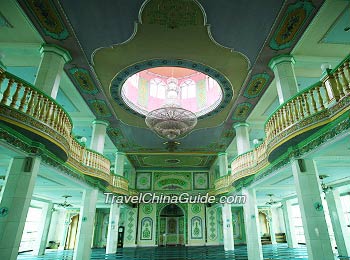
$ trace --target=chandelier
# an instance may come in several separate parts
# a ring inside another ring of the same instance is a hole
[[[66,208],[68,207],[72,207],[73,205],[67,202],[67,198],[73,197],[69,195],[64,195],[61,197],[65,198],[64,202],[62,203],[60,203],[56,204],[60,207]]]
[[[270,198],[269,199],[266,203],[266,205],[271,205],[269,206],[276,204],[280,202],[273,200],[273,198],[271,198],[275,195],[271,194],[268,194],[266,195]]]
[[[165,93],[166,100],[164,105],[162,107],[149,112],[146,116],[145,122],[147,126],[159,136],[166,139],[173,140],[179,137],[185,136],[187,134],[194,128],[197,123],[197,119],[196,115],[192,112],[181,107],[179,103],[179,98],[180,88],[178,84],[178,80],[173,77],[168,78]]]
[[[330,176],[326,175],[319,175],[319,180],[320,178],[321,182],[320,184],[323,192],[326,193],[334,188],[331,188],[333,187],[327,185],[327,184],[324,183],[324,179]]]

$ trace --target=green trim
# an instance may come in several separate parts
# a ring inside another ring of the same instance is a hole
[[[62,109],[64,113],[65,113],[69,120],[72,126],[73,126],[73,122],[68,112],[54,99],[45,93],[41,90],[40,90],[30,83],[6,71],[5,70],[5,75],[8,75],[10,79],[11,78],[12,78],[17,82],[19,82],[23,84],[24,85],[26,85],[33,89],[47,98],[54,103],[61,109]]]

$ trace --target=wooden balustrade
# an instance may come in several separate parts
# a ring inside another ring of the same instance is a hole
[[[327,70],[321,81],[318,82],[294,96],[278,107],[267,120],[265,126],[265,139],[259,146],[252,150],[236,157],[231,164],[231,168],[232,174],[219,178],[214,185],[216,190],[224,192],[231,188],[232,183],[240,179],[256,173],[269,164],[268,159],[268,154],[278,142],[283,142],[284,134],[295,126],[300,124],[305,120],[321,113],[333,106],[339,101],[345,97],[350,95],[350,54],[333,70]],[[307,127],[315,123],[313,120],[308,120],[308,124],[304,124],[303,127]]]
[[[68,115],[61,106],[58,105],[55,100],[50,97],[30,84],[19,78],[5,71],[2,71],[0,77],[0,92],[3,91],[0,103],[2,106],[11,108],[33,118],[49,127],[57,132],[66,139],[69,139],[72,128],[72,122]],[[5,85],[4,89],[1,88]]]
[[[58,133],[64,140],[68,142],[68,158],[67,163],[77,169],[84,174],[99,178],[109,183],[115,190],[122,189],[128,192],[128,181],[124,178],[120,176],[114,176],[110,174],[110,161],[101,154],[87,148],[72,137],[71,133],[72,127],[72,122],[66,111],[53,99],[27,82],[5,71],[0,70],[0,106],[5,107],[34,119],[36,123],[39,122],[50,129]],[[45,132],[44,127],[39,130]],[[46,135],[51,136],[49,132]]]
[[[268,143],[272,140],[277,138],[278,140],[280,134],[285,131],[289,128],[307,118],[323,111],[330,105],[330,97],[328,96],[326,86],[321,82],[317,82],[317,83],[304,90],[280,106],[270,117],[267,121],[265,125],[266,140]]]

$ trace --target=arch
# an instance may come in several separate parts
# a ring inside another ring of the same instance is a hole
[[[156,233],[158,238],[156,243],[160,246],[173,245],[183,245],[187,244],[187,212],[183,205],[179,204],[173,204],[169,203],[167,204],[162,204],[158,206],[157,213],[157,220],[158,218],[156,229],[157,229]]]

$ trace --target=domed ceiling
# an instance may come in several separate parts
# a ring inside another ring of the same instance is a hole
[[[105,120],[110,123],[107,133],[119,151],[125,152],[136,168],[160,167],[159,156],[166,154],[166,160],[174,161],[187,154],[195,155],[196,161],[191,164],[186,157],[186,166],[202,169],[210,167],[218,152],[225,151],[235,136],[233,125],[246,119],[273,78],[273,74],[267,65],[271,58],[277,55],[289,53],[322,4],[322,0],[303,1],[257,0],[215,0],[104,0],[103,4],[95,0],[45,0],[32,1],[18,0],[21,5],[46,42],[58,45],[68,50],[74,59],[65,66],[65,70],[97,118]],[[145,125],[143,116],[125,103],[121,95],[122,85],[133,75],[145,70],[165,77],[174,76],[182,78],[192,75],[193,71],[204,74],[217,82],[222,94],[222,99],[217,107],[200,118],[194,130],[189,134],[181,139],[176,147],[170,147]],[[182,68],[170,72],[169,67]],[[152,153],[156,158],[151,159]]]

